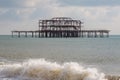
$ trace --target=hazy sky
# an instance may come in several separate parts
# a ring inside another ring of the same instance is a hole
[[[52,17],[61,16],[71,17],[74,19],[80,19],[83,23],[84,21],[83,28],[86,29],[107,29],[111,30],[110,34],[120,34],[120,0],[0,0],[0,34],[10,34],[10,31],[13,30],[34,30],[38,29],[38,20],[41,19],[51,19]]]

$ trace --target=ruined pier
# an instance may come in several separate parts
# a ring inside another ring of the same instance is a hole
[[[109,37],[109,30],[83,30],[82,27],[82,22],[79,20],[73,20],[72,18],[66,17],[57,17],[53,18],[49,20],[39,20],[39,29],[34,31],[21,31],[15,30],[10,32],[12,32],[12,37],[14,37],[14,35],[18,35],[16,36],[21,37],[23,35],[25,36],[23,37],[28,37],[28,35],[31,35],[31,37],[46,38],[63,38],[78,37],[89,37],[93,38],[102,37]]]

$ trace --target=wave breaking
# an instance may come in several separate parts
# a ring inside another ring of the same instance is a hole
[[[61,64],[59,64],[55,62],[46,61],[45,59],[31,59],[23,62],[15,63],[0,63],[0,80],[108,80],[105,78],[105,74],[100,72],[95,68],[86,68],[75,62],[68,62]]]

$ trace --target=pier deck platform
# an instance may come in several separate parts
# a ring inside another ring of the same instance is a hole
[[[58,37],[56,38],[67,37],[65,38],[74,37],[92,37],[90,38],[94,37],[93,38],[97,37],[95,38],[100,37],[109,37],[109,30],[78,30],[80,31],[76,30],[68,30],[70,31],[66,30],[53,30],[55,31],[51,30],[37,30],[35,31],[10,31],[12,32],[12,36],[13,38],[16,34],[19,38],[20,37],[23,35],[26,37],[28,37],[28,35],[31,35],[31,37],[46,38],[53,38]]]

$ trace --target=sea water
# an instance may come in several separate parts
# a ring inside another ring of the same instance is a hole
[[[32,38],[29,36],[28,38],[22,37],[21,38],[15,37],[13,38],[9,35],[1,35],[0,38],[0,80],[105,80],[104,76],[107,75],[119,75],[120,73],[120,67],[119,69],[120,63],[120,36],[117,35],[111,36],[108,38]]]

